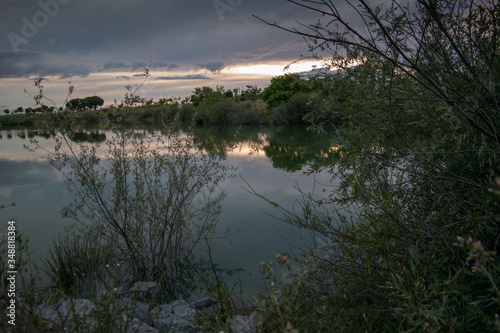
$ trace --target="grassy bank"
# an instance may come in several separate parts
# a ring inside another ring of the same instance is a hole
[[[53,122],[65,118],[76,124],[82,125],[89,124],[126,123],[133,124],[141,122],[166,122],[170,123],[175,122],[189,124],[193,123],[207,125],[238,125],[261,124],[267,123],[267,113],[265,108],[266,104],[261,100],[242,102],[234,102],[231,98],[210,106],[204,105],[197,107],[191,104],[180,104],[157,106],[153,105],[115,108],[107,108],[98,110],[72,111],[67,110],[62,112],[29,114],[22,113],[0,116],[0,128],[32,127],[41,128],[53,126]]]

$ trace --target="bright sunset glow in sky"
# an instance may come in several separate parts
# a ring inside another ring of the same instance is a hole
[[[288,73],[307,72],[314,68],[318,68],[323,66],[323,63],[320,61],[302,61],[304,62],[295,63],[291,64],[287,70],[285,70],[285,66],[281,64],[259,64],[247,66],[241,66],[233,68],[229,68],[226,70],[228,73],[243,74],[251,74],[258,75],[275,76],[282,75]]]
[[[61,106],[65,99],[69,82],[76,87],[72,98],[83,98],[94,95],[102,97],[107,105],[122,101],[126,85],[139,85],[144,68],[150,66],[151,77],[138,94],[142,97],[155,100],[165,97],[189,97],[196,87],[222,85],[225,89],[243,88],[250,84],[265,89],[272,77],[288,73],[309,71],[320,62],[302,61],[291,65],[286,73],[283,68],[309,52],[306,42],[300,37],[270,26],[256,19],[253,15],[290,27],[297,26],[297,21],[306,24],[318,22],[317,16],[285,0],[249,0],[226,2],[228,6],[216,7],[213,1],[199,0],[173,1],[145,0],[141,1],[129,0],[116,1],[102,0],[72,1],[64,0],[43,0],[39,1],[4,1],[0,15],[0,110],[34,106],[33,100],[23,90],[34,93],[33,78],[44,77],[45,94]]]

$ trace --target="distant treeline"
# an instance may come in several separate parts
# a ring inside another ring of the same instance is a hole
[[[66,103],[66,109],[43,106],[34,109],[28,108],[24,110],[20,107],[8,117],[0,117],[0,126],[32,125],[38,122],[43,122],[46,118],[29,115],[34,113],[53,114],[70,114],[74,120],[91,123],[105,121],[123,121],[127,122],[146,121],[173,121],[183,123],[194,123],[200,125],[230,125],[263,124],[281,125],[296,124],[309,124],[313,113],[315,117],[314,121],[326,121],[339,120],[324,93],[331,80],[327,78],[312,78],[306,79],[297,74],[286,74],[272,79],[269,86],[263,90],[256,86],[248,85],[243,89],[226,89],[222,86],[210,87],[206,86],[194,88],[193,94],[183,100],[162,98],[156,101],[152,99],[137,98],[136,103],[143,104],[139,106],[124,106],[124,104],[103,108],[104,100],[98,96],[91,96],[83,99],[75,98]],[[5,111],[6,115],[10,113],[9,109]]]

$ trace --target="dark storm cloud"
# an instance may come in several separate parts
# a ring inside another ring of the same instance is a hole
[[[202,74],[190,74],[192,75],[179,76],[161,77],[155,78],[155,80],[210,80],[212,79]]]
[[[197,64],[196,67],[198,69],[206,69],[213,73],[219,73],[225,66],[226,65],[222,62],[207,62],[209,63],[201,64]]]
[[[33,64],[39,62],[43,55],[41,52],[21,52],[17,54],[10,50],[0,50],[0,77],[4,78],[19,77],[26,77],[32,74],[30,72],[32,68]]]
[[[144,62],[136,62],[132,63],[132,71],[136,71],[138,69],[142,71],[143,69],[148,68],[148,63]]]
[[[130,63],[120,62],[111,61],[104,63],[102,67],[104,71],[116,70],[127,71],[131,71],[142,70],[146,68],[157,70],[171,70],[179,67],[176,63],[171,63],[167,61],[155,60],[150,63],[146,62],[134,62]]]
[[[123,62],[119,62],[109,61],[104,64],[103,67],[105,70],[114,69],[121,69],[130,68],[130,65],[128,65]]]
[[[170,63],[167,67],[167,70],[171,70],[179,67],[177,64],[173,63],[171,65]]]
[[[48,60],[43,52],[36,52],[20,51],[17,54],[9,50],[0,50],[0,78],[29,77],[33,75],[46,76],[58,76],[62,78],[66,78],[76,76],[83,77],[89,75],[92,71],[90,67],[83,64],[69,63],[59,63]]]
[[[151,69],[162,70],[171,70],[179,67],[178,66],[176,63],[175,63],[165,60],[155,59],[151,59],[150,63],[151,67]]]
[[[282,46],[298,40],[297,37],[272,28],[255,19],[252,14],[287,24],[302,16],[303,10],[283,0],[251,0],[231,1],[223,0],[211,1],[201,0],[167,1],[145,0],[141,1],[129,0],[116,1],[104,0],[70,1],[63,5],[56,0],[44,0],[27,3],[20,1],[4,0],[0,21],[0,48],[13,50],[12,40],[7,37],[10,32],[28,42],[17,45],[20,50],[18,58],[1,59],[2,63],[10,66],[2,68],[1,77],[23,77],[36,72],[37,68],[42,68],[44,72],[67,77],[73,75],[80,76],[103,70],[136,70],[149,66],[148,60],[152,57],[152,69],[204,68],[215,74],[227,64],[242,60],[248,62],[261,60],[264,55],[255,49],[266,49],[266,59],[280,58]],[[60,55],[57,65],[51,64],[47,56],[35,58],[37,66],[28,66],[25,56],[19,55],[23,50]],[[28,23],[40,25],[30,35],[26,35]],[[289,57],[298,57],[301,53],[290,49]],[[78,54],[79,65],[75,65],[72,54]],[[47,14],[45,7],[52,8],[52,16]],[[42,7],[40,3],[54,5]],[[46,17],[46,22],[39,19]]]

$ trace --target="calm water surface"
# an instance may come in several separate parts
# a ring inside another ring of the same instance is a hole
[[[213,255],[216,262],[223,268],[245,270],[239,276],[245,290],[255,292],[262,281],[258,272],[259,260],[271,260],[278,252],[293,251],[294,246],[300,246],[308,234],[304,231],[295,229],[270,215],[280,216],[278,212],[262,199],[249,193],[245,180],[258,193],[289,208],[293,208],[300,196],[293,185],[298,185],[306,192],[314,190],[322,196],[322,184],[328,184],[331,178],[327,172],[321,172],[312,177],[304,174],[311,164],[319,161],[335,149],[335,143],[328,137],[309,132],[304,127],[270,128],[266,127],[194,128],[193,133],[196,147],[224,159],[224,163],[236,167],[237,176],[230,179],[224,185],[227,195],[223,205],[220,221],[221,231],[229,227],[231,231],[228,236],[214,243],[216,250]],[[53,237],[74,221],[61,218],[60,209],[72,201],[72,195],[66,190],[62,176],[49,164],[47,154],[41,151],[30,152],[22,147],[29,144],[29,138],[34,136],[42,147],[53,148],[55,143],[53,135],[39,130],[0,130],[0,204],[8,206],[0,211],[0,233],[6,233],[8,220],[14,219],[18,230],[29,236],[33,256],[39,260],[46,256]],[[86,131],[74,139],[78,141],[101,141],[112,136],[110,132]],[[10,207],[14,201],[16,206]]]

